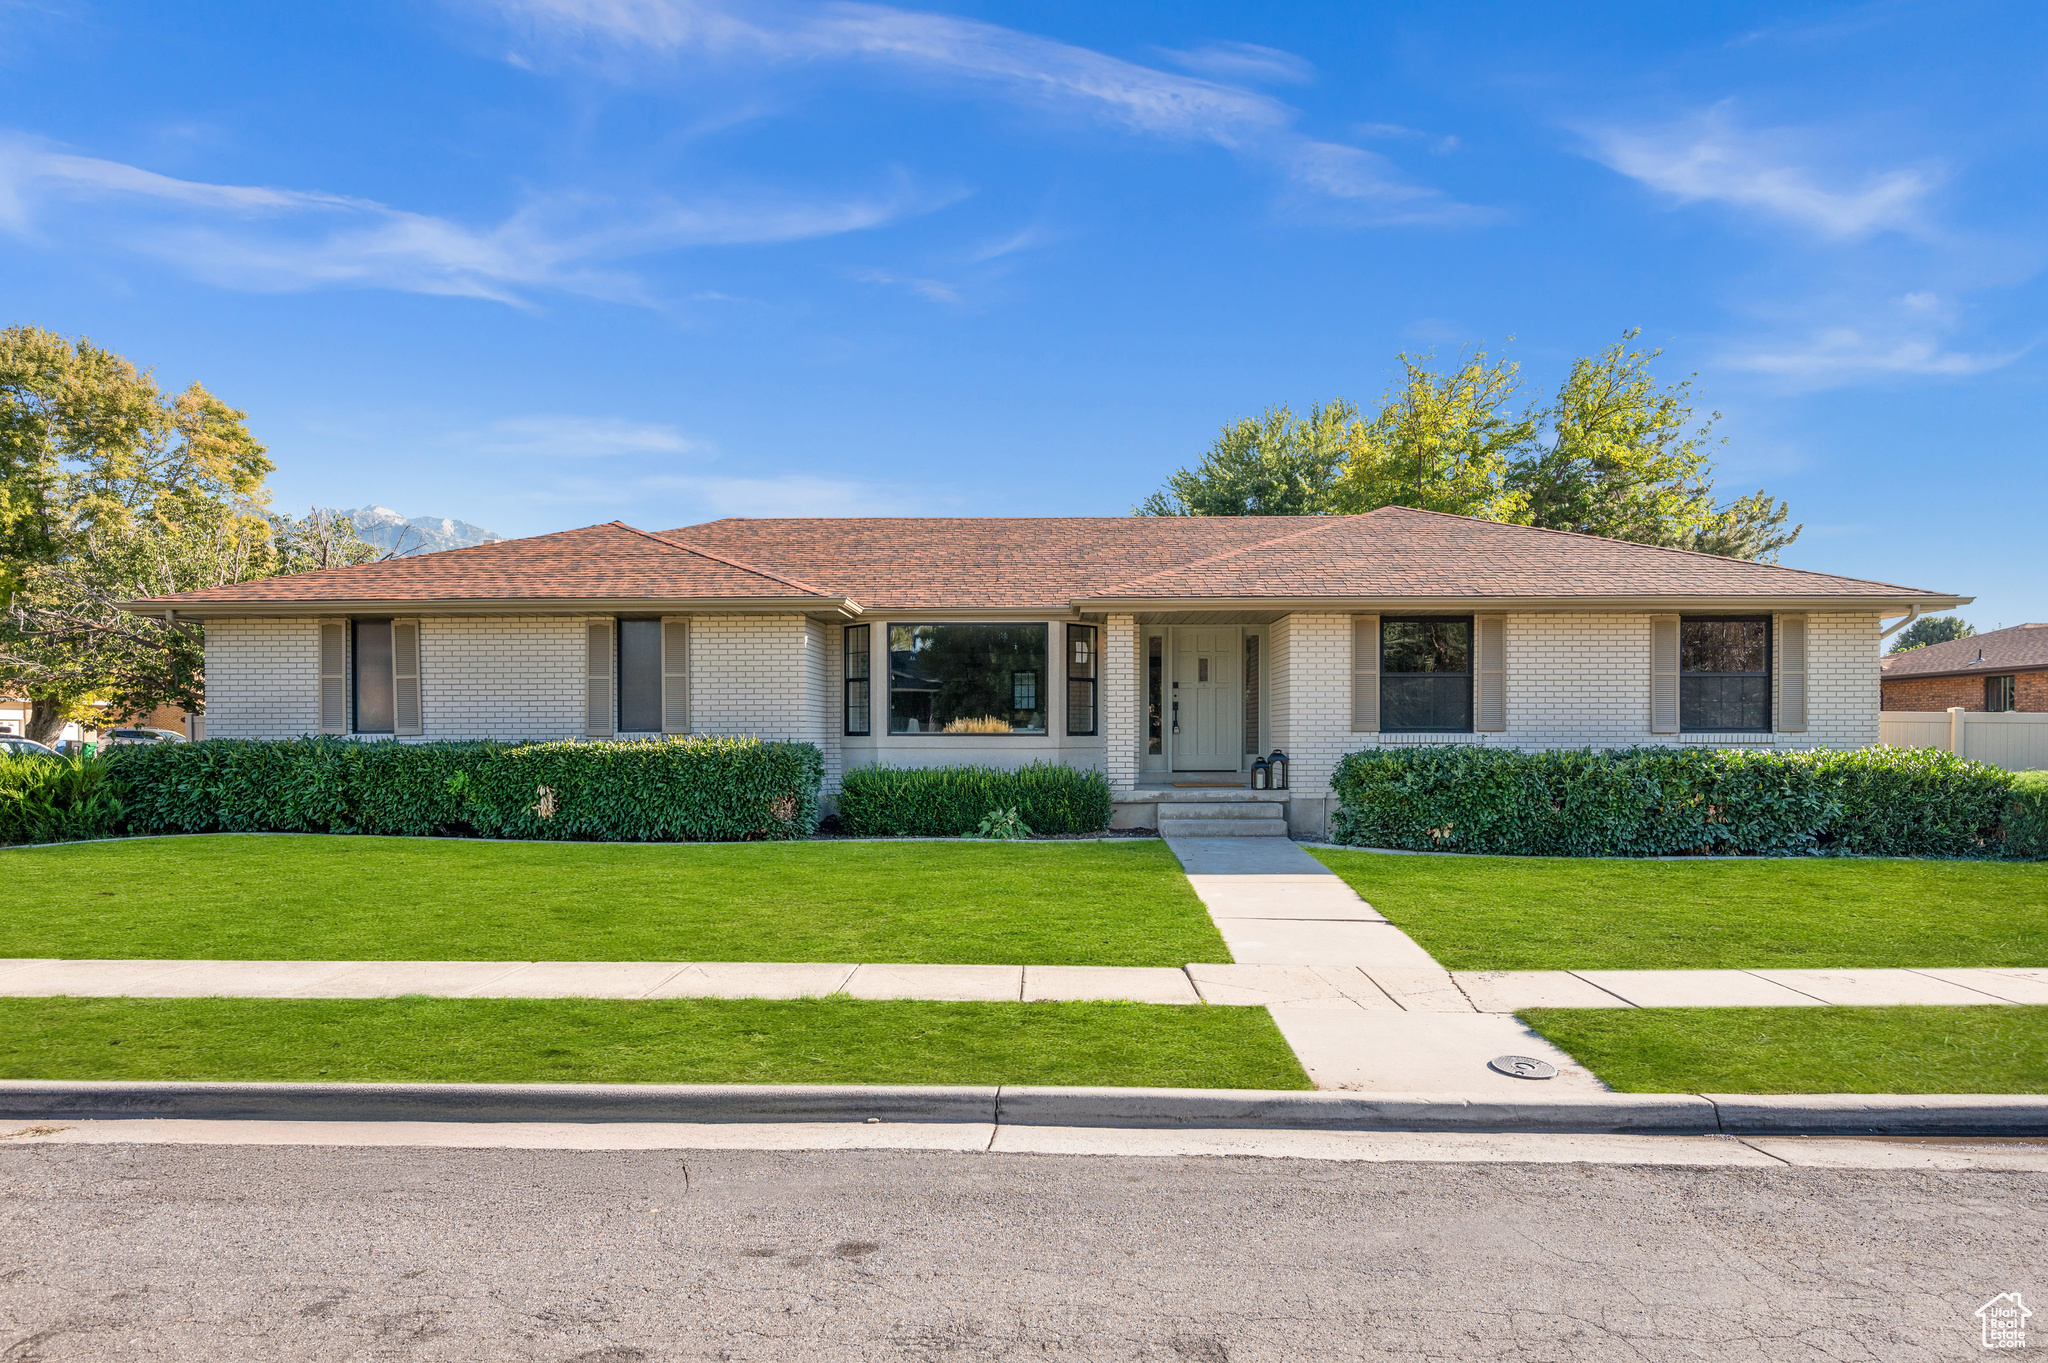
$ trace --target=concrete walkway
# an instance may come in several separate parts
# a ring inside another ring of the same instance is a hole
[[[408,995],[467,998],[595,998],[599,999],[746,998],[790,999],[841,994],[854,998],[941,1001],[1123,1001],[1193,1005],[1202,1001],[1186,970],[1166,968],[970,965],[765,963],[47,960],[0,960],[0,996],[336,998],[384,998]]]
[[[1348,884],[1290,840],[1265,838],[1167,838],[1238,965],[1187,967],[1204,998],[1215,1003],[1264,1004],[1317,1088],[1362,1091],[1526,1091],[1535,1084],[1489,1069],[1493,1058],[1512,1054],[1546,1060],[1558,1071],[1542,1088],[1601,1092],[1605,1087],[1592,1073],[1511,1016],[1479,1012],[1435,959],[1359,897]]]

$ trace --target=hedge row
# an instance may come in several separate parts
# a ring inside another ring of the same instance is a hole
[[[975,832],[987,814],[1017,808],[1024,824],[1038,835],[1098,832],[1108,828],[1113,804],[1105,775],[1051,763],[1034,763],[1015,769],[967,766],[928,768],[863,767],[846,772],[839,800],[839,815],[843,831],[858,836],[953,836]]]
[[[806,837],[817,827],[822,758],[816,746],[731,738],[509,744],[493,742],[390,743],[326,737],[280,741],[226,740],[116,748],[107,760],[129,833],[287,831],[409,835],[452,834],[514,839],[635,841],[788,839]]]
[[[1525,751],[1461,745],[1352,753],[1340,761],[1333,784],[1340,805],[1331,822],[1332,840],[1353,845],[1518,855],[1630,856],[1715,853],[2037,857],[2048,855],[2048,784],[1936,750],[1883,748],[1786,754],[1697,748]]]

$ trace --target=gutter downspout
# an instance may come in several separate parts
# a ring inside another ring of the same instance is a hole
[[[1897,623],[1881,631],[1879,638],[1881,641],[1909,625],[1923,614],[1921,606],[1916,604],[1909,608],[1909,613]]]

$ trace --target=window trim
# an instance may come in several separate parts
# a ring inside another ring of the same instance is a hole
[[[1379,644],[1376,657],[1378,686],[1379,726],[1378,733],[1440,734],[1473,733],[1476,716],[1476,629],[1473,615],[1411,614],[1407,615],[1383,615],[1379,617]],[[1462,728],[1395,726],[1388,725],[1385,711],[1388,701],[1387,677],[1433,676],[1444,677],[1461,675],[1465,678],[1468,704],[1466,724]],[[1463,673],[1395,673],[1387,671],[1385,666],[1386,630],[1389,625],[1420,623],[1460,623],[1467,625],[1467,670]]]
[[[848,624],[844,630],[842,658],[843,735],[850,737],[872,737],[873,702],[872,685],[873,646],[870,623]],[[863,703],[857,707],[854,701],[854,689],[857,684],[862,689]],[[858,658],[862,666],[859,674],[855,675],[852,664]],[[854,728],[856,713],[859,717],[860,727]],[[859,635],[860,647],[855,646],[856,631]]]
[[[1683,614],[1679,616],[1677,685],[1678,693],[1678,733],[1683,734],[1766,734],[1776,732],[1777,710],[1774,680],[1776,676],[1776,621],[1772,615]],[[1764,667],[1761,672],[1721,673],[1689,671],[1684,667],[1684,630],[1689,623],[1761,623],[1765,631]],[[1764,680],[1764,721],[1761,725],[1719,726],[1698,726],[1686,723],[1685,680],[1689,677],[1756,677]]]
[[[939,629],[951,627],[1038,629],[1043,632],[1043,647],[1041,653],[1046,665],[1034,675],[1040,705],[1036,712],[1044,718],[1041,727],[1034,730],[1012,730],[1005,732],[947,732],[943,729],[900,732],[894,729],[894,688],[893,633],[883,635],[890,654],[887,691],[889,714],[886,736],[891,739],[918,739],[929,738],[1003,740],[1008,739],[1046,739],[1054,736],[1046,687],[1051,659],[1051,622],[1041,619],[1020,621],[986,620],[909,620],[882,623],[885,630],[927,628]],[[1007,680],[1013,694],[1019,672],[1011,671]]]
[[[1065,705],[1065,732],[1068,737],[1097,736],[1100,728],[1099,704],[1100,636],[1097,626],[1069,622],[1066,626],[1064,661],[1066,676]],[[1084,730],[1074,727],[1075,708],[1073,701],[1077,682],[1087,687],[1089,724]],[[1073,655],[1076,639],[1083,636],[1087,639],[1088,653],[1085,672],[1076,674],[1077,664]]]

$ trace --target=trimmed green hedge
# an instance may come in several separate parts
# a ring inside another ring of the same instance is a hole
[[[121,830],[123,809],[104,761],[80,756],[58,758],[0,752],[0,845],[89,839],[116,835]]]
[[[2048,771],[2029,771],[2015,775],[2004,820],[2007,854],[2039,859],[2048,858]]]
[[[404,744],[323,737],[274,742],[231,739],[117,748],[108,759],[131,833],[289,831],[408,835],[452,834],[517,839],[634,841],[791,839],[809,836],[817,822],[823,760],[817,746],[736,738],[704,738],[512,744],[485,742]]]
[[[1041,761],[1016,769],[969,766],[929,768],[862,767],[847,772],[839,799],[839,816],[845,832],[860,836],[953,836],[974,833],[989,813],[1016,808],[1024,822],[1036,835],[1100,832],[1109,826],[1112,806],[1109,784],[1104,774]]]
[[[1331,840],[1360,846],[1542,856],[1645,856],[1696,853],[1946,856],[2044,855],[2048,784],[1935,750],[1884,748],[1786,753],[1690,748],[1534,751],[1458,745],[1358,752],[1341,759],[1333,783],[1340,805],[1331,820]]]

